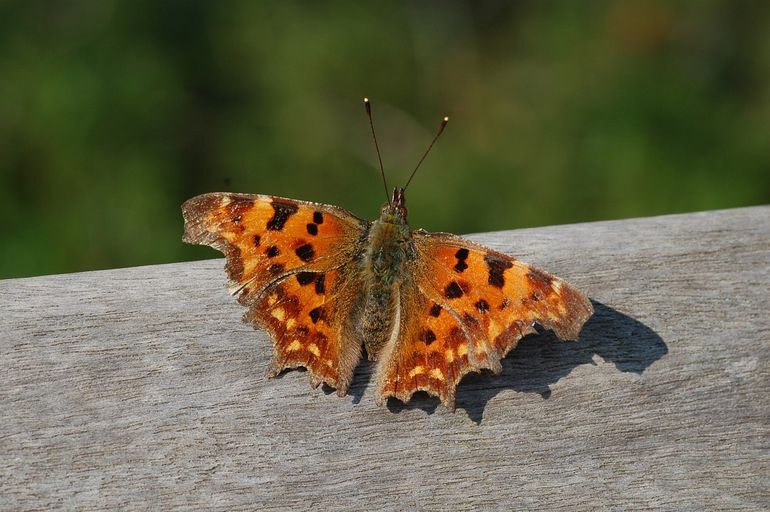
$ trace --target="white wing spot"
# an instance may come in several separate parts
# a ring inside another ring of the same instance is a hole
[[[438,380],[443,381],[445,380],[444,376],[442,372],[439,368],[435,368],[430,371],[430,376]]]
[[[493,340],[497,338],[500,333],[502,332],[502,328],[501,327],[498,323],[494,321],[490,321],[489,330],[489,339]]]
[[[419,375],[424,373],[424,369],[423,366],[416,366],[416,367],[412,369],[409,373],[409,377],[414,377],[415,375]]]

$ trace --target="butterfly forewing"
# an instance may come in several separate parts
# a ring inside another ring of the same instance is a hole
[[[212,246],[227,255],[227,270],[232,286],[237,287],[250,283],[259,289],[282,275],[300,269],[325,269],[341,265],[345,251],[357,240],[367,223],[342,209],[331,206],[262,195],[211,193],[195,197],[185,202],[182,208],[185,221],[184,241]]]
[[[593,312],[593,308],[586,296],[565,281],[507,255],[484,247],[450,234],[416,232],[414,239],[428,271],[423,282],[439,293],[463,315],[472,316],[482,324],[489,340],[501,347],[505,347],[505,330],[513,320],[519,320],[530,324],[534,321],[551,330],[561,339],[576,340],[583,325]]]

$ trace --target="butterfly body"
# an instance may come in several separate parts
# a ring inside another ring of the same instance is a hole
[[[403,191],[399,197],[398,188],[394,193],[394,201],[383,205],[380,217],[371,224],[366,238],[362,272],[364,276],[366,289],[364,313],[361,318],[360,331],[369,359],[375,360],[390,336],[396,316],[398,294],[401,282],[408,273],[407,265],[417,257],[411,238],[410,230],[407,222],[403,196]]]
[[[186,242],[212,246],[226,254],[230,290],[247,309],[243,320],[270,331],[276,355],[267,372],[272,377],[287,368],[307,367],[313,387],[325,383],[345,396],[364,348],[375,364],[376,399],[379,404],[392,396],[406,402],[419,389],[439,397],[448,408],[454,407],[456,385],[466,373],[486,369],[501,372],[500,359],[538,324],[565,339],[577,339],[581,327],[594,311],[588,298],[566,282],[504,254],[446,233],[432,233],[409,229],[403,189],[396,189],[377,220],[369,222],[333,206],[262,195],[214,193],[194,197],[183,204]]]

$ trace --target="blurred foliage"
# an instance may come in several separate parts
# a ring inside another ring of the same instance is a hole
[[[741,0],[511,1],[294,2],[121,0],[51,1],[0,1],[0,278],[216,257],[210,249],[182,245],[180,203],[202,192],[225,190],[266,193],[337,204],[363,217],[374,218],[384,198],[361,99],[371,97],[383,156],[391,184],[403,183],[445,113],[452,120],[408,192],[412,226],[460,233],[770,203],[770,2]]]

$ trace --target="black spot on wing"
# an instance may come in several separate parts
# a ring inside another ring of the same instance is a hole
[[[483,299],[481,299],[476,302],[475,306],[478,311],[482,313],[487,313],[489,310],[489,305],[487,301]]]
[[[437,339],[435,333],[430,329],[426,329],[420,333],[419,339],[428,345],[429,345]]]
[[[313,214],[313,222],[316,224],[323,224],[324,218],[323,220],[323,215],[321,212],[315,211]]]
[[[488,267],[488,283],[498,288],[502,288],[505,285],[504,272],[514,265],[511,261],[489,254],[484,256],[484,260]]]
[[[312,245],[308,243],[302,245],[295,249],[295,253],[302,261],[307,262],[313,259],[315,255],[314,250]]]
[[[267,269],[270,274],[275,275],[279,274],[283,272],[285,268],[283,264],[271,264]]]
[[[266,251],[266,255],[270,258],[277,257],[280,253],[280,252],[277,246],[274,245],[269,247]]]
[[[287,220],[298,211],[298,206],[292,203],[281,201],[273,200],[271,204],[274,210],[273,216],[267,223],[267,229],[270,230],[278,231],[282,230]]]
[[[306,226],[307,231],[310,235],[315,236],[318,234],[318,226],[314,223],[308,223]]]
[[[454,269],[458,272],[462,272],[469,267],[468,266],[465,260],[468,258],[469,252],[468,248],[459,248],[455,254],[455,258],[457,259],[457,263],[455,264]]]
[[[300,272],[296,274],[297,282],[302,286],[308,285],[313,282],[316,278],[316,274],[312,272]]]
[[[255,248],[256,246],[257,248],[260,244],[261,239],[259,235],[254,235],[253,240]]]
[[[434,317],[438,317],[442,311],[442,307],[441,306],[437,304],[433,304],[433,305],[430,310],[430,315]]]
[[[449,299],[453,299],[457,298],[462,297],[464,293],[462,287],[455,281],[451,281],[447,286],[444,291],[444,296]]]
[[[311,310],[309,313],[311,320],[314,324],[318,322],[320,320],[325,320],[325,317],[323,308],[319,306]]]
[[[315,284],[315,292],[320,295],[325,293],[325,276],[324,274],[320,274],[316,277]]]

